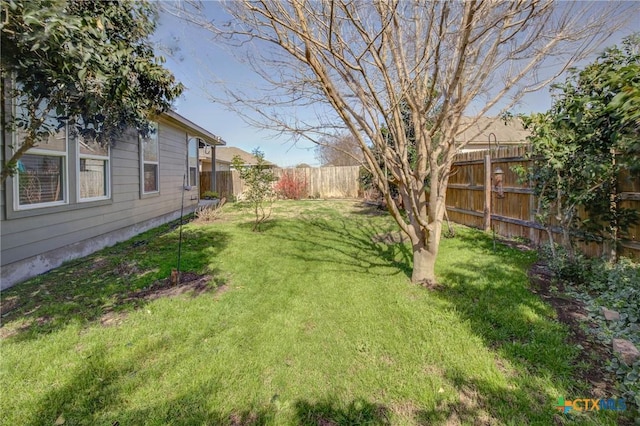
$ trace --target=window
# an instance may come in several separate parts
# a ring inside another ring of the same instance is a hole
[[[79,201],[91,201],[99,199],[106,199],[110,197],[110,170],[109,166],[110,154],[110,150],[108,146],[103,146],[93,141],[84,140],[81,136],[78,136],[78,171]]]
[[[66,129],[62,128],[61,130],[36,146],[28,150],[19,160],[17,165],[16,186],[17,197],[15,197],[16,209],[24,209],[63,204],[69,202],[66,195],[67,177],[66,173],[67,167],[67,138]],[[14,146],[19,146],[25,137],[25,133],[17,130],[14,134]]]
[[[188,185],[196,187],[198,186],[198,142],[199,142],[197,138],[190,138],[188,145]]]
[[[152,123],[150,134],[145,138],[141,138],[142,168],[143,194],[154,193],[159,192],[159,154],[158,131],[158,127],[156,123]]]

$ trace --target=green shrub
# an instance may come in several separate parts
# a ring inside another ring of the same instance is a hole
[[[573,261],[566,251],[561,247],[557,247],[555,256],[552,255],[549,247],[545,247],[543,251],[543,256],[547,261],[556,278],[563,283],[579,286],[583,286],[592,280],[591,265],[591,261],[580,254],[575,255]]]
[[[599,259],[590,259],[578,255],[572,262],[562,250],[554,258],[543,252],[555,274],[557,280],[567,287],[567,293],[584,303],[590,320],[595,326],[587,328],[587,331],[604,345],[611,347],[613,338],[622,338],[633,342],[636,346],[640,346],[640,265],[622,257],[616,264]],[[640,407],[640,359],[629,367],[614,356],[609,362],[608,369],[616,375],[623,396],[636,411]],[[602,306],[620,313],[620,320],[607,322],[602,315]]]
[[[203,193],[203,197],[206,199],[212,199],[219,198],[219,196],[218,192],[214,191],[206,191]]]
[[[273,170],[264,158],[264,153],[257,148],[252,151],[252,154],[255,159],[256,163],[252,165],[245,165],[243,159],[236,155],[231,162],[235,170],[237,170],[247,189],[243,193],[243,200],[249,203],[255,215],[253,230],[259,232],[261,224],[265,222],[271,215],[273,203],[276,197],[273,185],[278,179],[274,174]]]

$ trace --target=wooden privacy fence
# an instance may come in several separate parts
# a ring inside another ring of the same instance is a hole
[[[211,178],[212,172],[208,171],[209,172],[200,172],[199,175],[199,194],[200,198],[204,198],[204,193],[211,190]]]
[[[318,198],[357,198],[359,194],[359,166],[346,166],[340,167],[296,168],[274,168],[274,175],[279,178],[285,173],[306,184],[306,192],[309,197]],[[225,197],[236,196],[245,191],[245,187],[237,171],[217,171],[216,176],[216,192]],[[200,176],[201,182],[201,188],[209,188],[211,177],[211,172],[202,172]]]
[[[524,237],[537,245],[548,242],[548,235],[542,226],[535,221],[537,201],[529,185],[520,183],[517,175],[512,169],[515,165],[529,166],[530,161],[525,158],[526,146],[503,148],[491,151],[481,151],[459,154],[454,161],[447,191],[447,209],[450,221],[486,230],[492,230],[500,235],[508,237]],[[618,193],[622,200],[621,207],[634,209],[640,211],[640,181],[623,172],[618,178]],[[621,241],[620,254],[640,260],[640,225],[636,225],[628,230],[629,239]],[[601,243],[579,243],[579,249],[589,256],[602,256],[605,249]],[[503,171],[502,197],[495,186],[495,172],[498,167]],[[559,236],[556,228],[554,238]]]

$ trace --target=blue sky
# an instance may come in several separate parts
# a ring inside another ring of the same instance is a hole
[[[305,141],[294,144],[289,137],[280,135],[250,126],[236,112],[230,111],[223,104],[212,102],[206,91],[215,91],[217,87],[212,81],[223,82],[247,88],[253,85],[260,85],[260,81],[246,65],[238,63],[232,56],[213,42],[209,33],[162,12],[154,39],[159,48],[159,52],[167,59],[166,65],[186,87],[185,92],[175,104],[175,108],[178,113],[224,139],[228,146],[234,146],[250,152],[258,146],[265,154],[266,159],[283,167],[305,163],[315,166],[319,164],[314,155],[314,144]],[[550,91],[546,88],[538,92],[526,96],[514,112],[532,112],[548,110],[551,104]],[[224,19],[223,14],[217,2],[206,2],[207,11],[213,19]],[[629,28],[616,34],[608,45],[617,43],[626,35],[633,31]]]
[[[249,152],[258,147],[265,153],[265,159],[284,167],[305,163],[312,165],[319,165],[314,154],[315,145],[309,142],[299,142],[294,145],[289,137],[277,135],[264,130],[249,126],[236,112],[228,111],[224,105],[212,102],[205,91],[215,90],[214,84],[207,83],[212,80],[224,80],[235,85],[240,84],[247,86],[260,83],[253,72],[230,56],[225,50],[216,46],[207,32],[193,27],[174,17],[163,13],[160,17],[158,28],[154,37],[156,42],[161,45],[160,52],[166,59],[166,65],[186,87],[185,92],[175,104],[175,111],[202,127],[223,138],[229,146],[235,146]],[[213,8],[218,5],[212,3]]]

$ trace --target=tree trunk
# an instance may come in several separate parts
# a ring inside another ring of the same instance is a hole
[[[413,246],[413,268],[411,281],[418,284],[422,284],[430,287],[436,283],[435,270],[435,266],[436,256],[425,247],[417,247]]]
[[[428,240],[426,243],[422,240],[416,244],[413,244],[413,269],[411,279],[413,283],[420,284],[427,287],[434,287],[437,283],[435,272],[435,264],[438,253],[442,227],[442,219],[434,221],[429,225],[432,227],[428,235]]]
[[[555,241],[553,237],[553,235],[550,224],[546,224],[545,226],[545,230],[548,236],[549,241],[549,245],[551,252],[552,258],[555,259],[557,258],[555,245]]]
[[[567,254],[570,261],[575,261],[575,251],[573,246],[573,242],[571,238],[569,226],[571,226],[566,223],[562,223],[562,244],[565,249]]]

